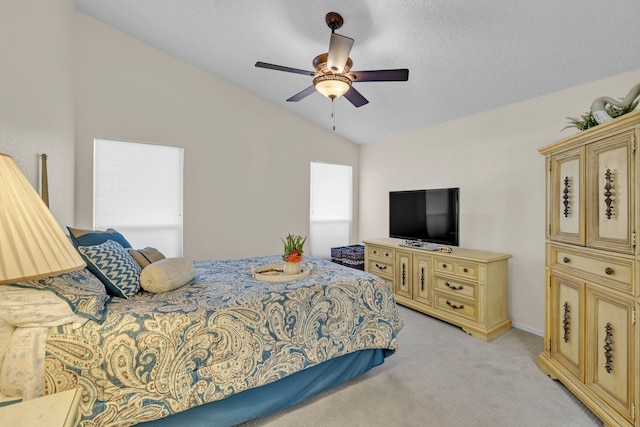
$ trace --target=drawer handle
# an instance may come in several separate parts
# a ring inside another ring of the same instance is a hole
[[[445,282],[445,285],[451,289],[455,291],[459,290],[463,290],[461,289],[465,288],[461,285],[457,287],[452,285],[449,282]]]
[[[442,264],[442,268],[445,269],[447,268],[447,264]]]
[[[613,336],[612,325],[608,322],[605,327],[605,331],[606,335],[604,340],[604,344],[603,349],[604,347],[605,363],[605,369],[609,374],[613,370],[612,349],[612,341],[611,337]]]
[[[614,270],[609,267],[608,266],[605,270],[605,274],[610,275],[612,275],[614,272]]]
[[[378,251],[376,250],[372,250],[372,254],[377,255],[378,253]]]
[[[385,257],[389,257],[391,255],[389,253],[385,253],[384,255]]]
[[[463,268],[463,272],[466,273],[468,272],[468,268],[464,267],[466,268]]]
[[[375,265],[378,269],[383,270],[384,270],[388,267],[386,265],[382,265],[382,266],[376,263]]]
[[[566,257],[564,257],[563,260],[564,263],[566,264],[570,262],[570,258]]]
[[[446,302],[447,306],[448,305],[453,309],[455,310],[460,309],[464,309],[464,305],[460,304],[462,305],[457,306],[454,304],[452,304],[448,299]]]

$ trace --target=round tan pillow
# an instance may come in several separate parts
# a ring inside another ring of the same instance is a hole
[[[144,290],[154,293],[163,293],[181,287],[190,281],[195,276],[195,268],[191,262],[182,258],[168,258],[150,264],[143,269],[140,275],[140,285]]]

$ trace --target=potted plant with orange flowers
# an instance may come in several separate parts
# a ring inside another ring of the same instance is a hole
[[[284,252],[283,259],[285,262],[283,269],[284,274],[299,274],[301,270],[300,264],[303,258],[303,247],[307,237],[302,237],[298,235],[289,234],[286,239],[282,239],[284,246]]]

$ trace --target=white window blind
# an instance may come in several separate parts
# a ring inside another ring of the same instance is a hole
[[[352,167],[347,165],[311,162],[310,175],[310,229],[309,242],[311,255],[323,258],[330,259],[330,248],[335,247],[349,245],[351,238],[352,214]]]
[[[183,221],[183,148],[103,139],[94,139],[94,229],[114,228],[123,234],[134,248],[155,247],[167,257],[182,257]]]

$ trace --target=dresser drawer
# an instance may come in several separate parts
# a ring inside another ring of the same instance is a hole
[[[434,264],[434,268],[435,272],[443,272],[451,274],[455,274],[456,270],[456,267],[454,262],[452,261],[435,258]]]
[[[478,280],[478,265],[476,264],[459,261],[452,261],[447,259],[439,258],[435,258],[435,272],[445,272],[463,278],[471,280]]]
[[[477,298],[477,294],[476,292],[477,288],[476,284],[466,283],[437,276],[435,276],[435,289],[438,290],[452,293],[458,295],[473,299],[475,301]]]
[[[394,259],[394,251],[387,248],[382,247],[378,246],[368,246],[368,253],[367,251],[368,256],[382,258],[392,260]]]
[[[559,247],[551,246],[551,268],[557,268],[566,269],[580,273],[585,273],[603,279],[600,284],[632,294],[633,260],[628,260],[620,258],[606,258],[600,255]]]
[[[368,259],[367,268],[367,272],[377,275],[382,276],[389,276],[389,278],[393,278],[394,272],[394,263],[392,259],[390,260],[372,259]]]
[[[457,276],[467,278],[465,279],[478,280],[478,268],[477,264],[466,263],[460,262],[456,262],[455,267],[455,271]]]
[[[439,310],[454,314],[463,318],[475,321],[477,321],[477,306],[474,302],[469,302],[463,299],[458,299],[438,292],[434,292],[434,307],[438,308]]]

